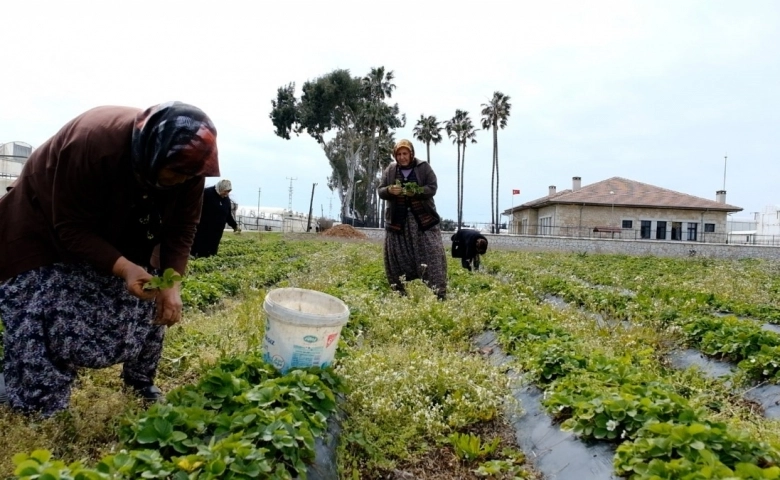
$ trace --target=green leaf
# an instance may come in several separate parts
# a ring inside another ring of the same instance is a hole
[[[15,470],[15,475],[22,477],[26,477],[38,474],[41,466],[39,463],[34,460],[29,460],[23,462],[19,464]]]
[[[154,418],[154,428],[159,435],[160,439],[169,439],[173,431],[173,427],[170,422],[162,418]]]
[[[207,467],[207,471],[213,475],[221,475],[225,472],[226,468],[226,463],[221,459],[216,459],[209,463]]]
[[[50,451],[42,449],[32,451],[30,458],[37,460],[40,463],[46,463],[51,459],[52,455]]]
[[[146,290],[161,289],[166,289],[173,288],[176,282],[182,281],[182,276],[176,273],[172,268],[169,268],[164,271],[162,276],[154,276],[142,287]]]
[[[147,422],[141,430],[137,434],[136,439],[139,443],[144,444],[154,443],[159,441],[159,435],[153,424],[151,422]]]
[[[16,453],[12,458],[13,464],[18,465],[27,460],[30,458],[27,453]]]
[[[702,450],[707,447],[705,445],[702,441],[698,440],[697,440],[692,442],[691,441],[690,447],[696,450]]]

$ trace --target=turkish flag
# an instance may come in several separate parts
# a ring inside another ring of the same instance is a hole
[[[520,190],[518,189],[513,189],[512,191],[512,195],[518,195],[520,194]]]

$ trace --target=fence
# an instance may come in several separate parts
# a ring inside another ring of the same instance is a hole
[[[702,232],[695,228],[677,228],[655,229],[648,228],[632,229],[626,229],[618,227],[601,227],[597,226],[583,227],[577,227],[559,226],[547,224],[536,224],[530,225],[516,226],[517,232],[511,231],[507,233],[519,235],[588,238],[640,240],[678,241],[704,243],[780,246],[780,235],[759,235],[753,232]]]
[[[282,219],[261,218],[253,216],[237,216],[235,219],[240,228],[247,231],[269,231],[283,232],[284,222]]]

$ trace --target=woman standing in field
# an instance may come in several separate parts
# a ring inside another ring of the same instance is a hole
[[[15,409],[51,414],[67,407],[78,368],[102,368],[123,362],[122,378],[127,385],[147,399],[156,399],[162,394],[153,382],[161,355],[165,327],[180,321],[182,305],[179,288],[147,291],[143,287],[152,277],[152,253],[159,251],[159,267],[184,274],[200,213],[205,176],[219,176],[215,126],[201,109],[174,101],[143,110],[125,107],[95,107],[71,121],[32,154],[12,190],[0,200],[0,316],[4,325],[4,378],[8,403]]]
[[[393,289],[404,292],[403,280],[421,279],[428,284],[441,300],[446,298],[447,280],[446,257],[439,227],[440,218],[436,211],[434,199],[437,189],[437,178],[430,165],[415,158],[413,144],[407,140],[401,140],[396,144],[393,154],[396,161],[388,166],[383,173],[378,190],[379,197],[387,201],[385,218],[387,222],[384,250],[384,264],[388,281]]]
[[[210,257],[217,254],[226,223],[237,233],[241,232],[232,214],[232,208],[229,194],[232,190],[232,184],[228,179],[222,179],[214,186],[206,188],[203,195],[203,206],[200,221],[191,250],[191,256],[198,258]]]

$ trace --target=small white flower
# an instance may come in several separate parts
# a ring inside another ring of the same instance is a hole
[[[610,431],[614,431],[617,426],[619,425],[617,421],[611,420],[609,420],[606,425],[607,430]]]

